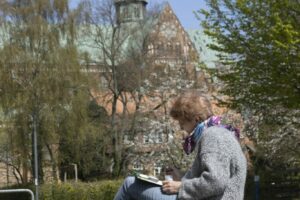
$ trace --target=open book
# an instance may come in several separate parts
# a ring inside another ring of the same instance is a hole
[[[138,174],[140,173],[136,174],[136,179],[137,177],[140,181],[141,180],[151,183],[161,186],[162,186],[162,180],[161,182],[158,178],[151,176],[143,174]]]

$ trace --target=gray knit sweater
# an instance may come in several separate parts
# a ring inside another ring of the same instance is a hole
[[[198,143],[196,158],[191,168],[182,179],[182,185],[178,194],[178,199],[183,200],[243,200],[245,182],[246,178],[247,164],[246,160],[239,143],[235,138],[234,135],[224,128],[216,127],[210,127],[203,132]]]

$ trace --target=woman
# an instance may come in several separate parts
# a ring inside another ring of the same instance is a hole
[[[192,166],[180,181],[163,181],[163,186],[159,187],[154,185],[137,180],[133,177],[127,177],[115,197],[115,200],[125,200],[129,199],[140,200],[161,200],[190,199],[231,200],[243,200],[247,166],[245,157],[239,144],[239,131],[231,126],[221,124],[221,118],[213,116],[210,104],[207,98],[192,92],[189,92],[182,95],[176,100],[171,109],[170,113],[173,118],[178,121],[181,128],[187,133],[184,137],[183,148],[187,155],[196,150],[197,153]]]

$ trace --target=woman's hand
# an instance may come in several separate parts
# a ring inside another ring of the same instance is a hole
[[[179,192],[179,188],[181,187],[181,182],[179,181],[163,181],[162,190],[164,193],[171,194],[175,194]]]

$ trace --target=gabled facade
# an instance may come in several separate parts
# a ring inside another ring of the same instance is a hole
[[[169,3],[165,3],[165,4],[160,14],[159,19],[156,25],[155,30],[159,32],[159,41],[155,44],[158,52],[161,56],[161,59],[165,58],[167,63],[168,60],[176,60],[180,63],[197,63],[199,60],[199,56],[188,34],[181,24],[179,20],[172,9]]]

